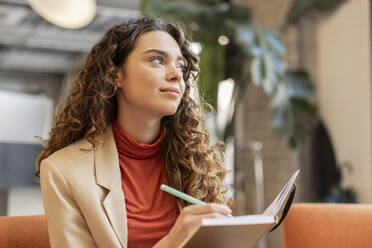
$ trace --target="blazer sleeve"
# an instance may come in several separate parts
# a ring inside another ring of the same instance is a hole
[[[44,209],[46,214],[50,243],[52,248],[80,247],[89,248],[97,247],[90,233],[89,229],[77,204],[72,195],[68,182],[65,177],[61,173],[56,166],[53,166],[44,160],[41,165],[40,174],[40,180]]]

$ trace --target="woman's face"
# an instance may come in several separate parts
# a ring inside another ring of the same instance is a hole
[[[119,109],[136,111],[161,118],[161,117],[174,114],[180,102],[185,90],[185,83],[183,77],[183,71],[186,65],[180,49],[174,38],[164,31],[153,31],[142,34],[137,40],[134,49],[129,55],[118,73],[118,99]]]

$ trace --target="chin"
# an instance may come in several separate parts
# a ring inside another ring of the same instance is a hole
[[[177,109],[173,109],[175,110],[171,110],[163,112],[163,116],[167,116],[174,115],[176,113]]]
[[[174,115],[177,111],[178,106],[168,106],[165,108],[161,110],[163,111],[161,111],[163,116],[167,116]]]
[[[167,101],[169,102],[163,102],[163,103],[156,106],[156,108],[154,105],[153,111],[155,111],[161,115],[162,117],[167,116],[174,115],[177,111],[179,105],[178,102],[171,102]]]

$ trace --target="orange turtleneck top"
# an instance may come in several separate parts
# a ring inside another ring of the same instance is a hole
[[[112,125],[114,136],[118,151],[122,183],[122,187],[125,198],[128,228],[128,248],[148,248],[153,246],[162,238],[167,235],[174,224],[179,213],[174,196],[160,190],[160,185],[165,182],[162,173],[162,157],[160,149],[161,141],[163,137],[163,128],[158,139],[152,144],[148,144],[140,143],[130,136],[121,128],[116,120],[113,120]]]

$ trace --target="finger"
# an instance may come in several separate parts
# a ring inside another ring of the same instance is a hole
[[[226,215],[218,213],[211,213],[207,214],[204,214],[196,216],[200,218],[200,220],[206,218],[227,218]]]
[[[183,224],[185,228],[186,228],[190,231],[194,230],[196,228],[201,225],[202,218],[203,219],[208,218],[212,219],[221,218],[227,218],[226,215],[225,215],[218,213],[208,213],[206,214],[194,215],[190,215],[186,216],[183,220]]]
[[[207,203],[209,204],[201,205],[191,205],[186,207],[182,210],[183,214],[190,215],[197,215],[213,213],[218,213],[224,215],[231,214],[231,209],[224,205],[213,203]]]
[[[210,219],[214,219],[227,218],[226,215],[225,215],[218,213],[210,213],[206,214],[196,215],[190,216],[190,220],[192,221],[195,226],[199,226],[201,223],[202,219],[206,219],[206,218]]]

